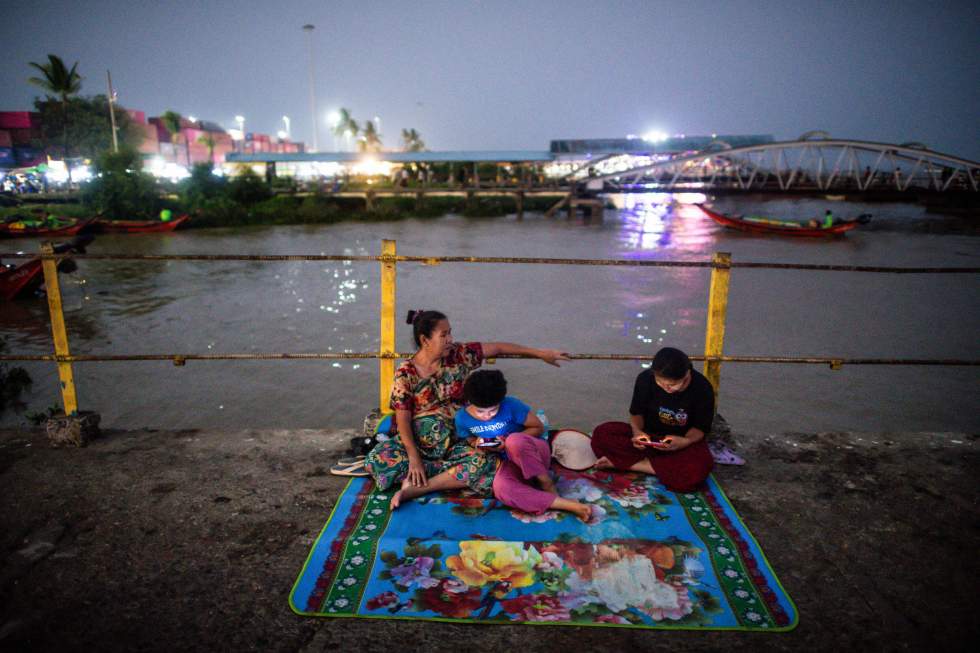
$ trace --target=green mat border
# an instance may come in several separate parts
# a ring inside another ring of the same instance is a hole
[[[718,489],[721,497],[742,524],[745,533],[752,541],[786,599],[793,609],[794,619],[789,625],[770,628],[752,628],[741,626],[681,626],[634,624],[629,625],[591,622],[538,622],[532,621],[508,622],[442,617],[420,617],[414,616],[349,614],[337,615],[315,612],[306,612],[296,607],[293,600],[296,589],[306,570],[320,541],[334,517],[340,502],[340,498],[350,487],[354,480],[350,479],[341,491],[324,525],[310,549],[305,562],[291,588],[288,598],[289,608],[298,616],[322,618],[343,619],[390,620],[462,624],[466,623],[497,626],[568,627],[611,628],[627,630],[717,632],[786,633],[798,627],[800,620],[799,609],[777,575],[774,568],[766,556],[763,548],[750,530],[716,478],[713,473],[709,477]]]

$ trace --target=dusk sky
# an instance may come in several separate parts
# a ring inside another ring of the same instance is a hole
[[[312,23],[321,150],[334,148],[325,120],[329,110],[346,106],[360,122],[379,115],[386,148],[398,147],[401,127],[417,128],[430,149],[546,149],[553,138],[620,137],[654,130],[685,134],[758,133],[789,140],[812,128],[826,130],[833,136],[899,143],[918,140],[941,152],[980,161],[980,11],[976,2],[799,2],[505,1],[397,2],[343,1],[129,2],[37,0],[5,9],[0,32],[5,64],[0,70],[0,110],[28,110],[39,91],[25,80],[34,74],[27,61],[44,61],[49,52],[79,64],[84,94],[105,93],[105,71],[110,68],[121,104],[156,116],[168,109],[233,127],[235,114],[246,116],[245,130],[275,134],[290,115],[294,139],[312,142],[306,23]]]

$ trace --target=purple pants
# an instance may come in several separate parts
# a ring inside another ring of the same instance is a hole
[[[530,480],[547,472],[550,466],[551,454],[550,447],[545,440],[523,433],[513,433],[504,438],[504,446],[508,459],[502,461],[493,482],[493,494],[500,501],[506,505],[531,514],[540,514],[547,510],[556,498],[556,495],[541,490],[531,485]]]

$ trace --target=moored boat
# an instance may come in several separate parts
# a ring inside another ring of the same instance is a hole
[[[77,234],[94,221],[93,219],[57,218],[52,221],[16,220],[0,224],[0,237],[12,238],[50,236],[71,236]]]
[[[779,220],[753,216],[730,216],[712,210],[703,205],[699,204],[699,208],[714,221],[723,226],[746,232],[766,234],[774,234],[807,237],[829,237],[841,235],[855,228],[859,225],[870,221],[870,215],[865,214],[853,219],[840,220],[828,227],[813,227],[803,223]]]
[[[43,283],[44,278],[41,257],[34,257],[19,265],[13,264],[9,266],[0,263],[0,300],[9,301],[32,295]],[[68,243],[59,244],[54,246],[54,252],[61,253],[70,251],[85,253],[84,247],[91,242],[92,236],[82,235]],[[61,259],[58,264],[58,271],[63,272],[73,272],[77,266],[72,259]]]
[[[188,215],[182,215],[169,221],[155,220],[112,220],[100,217],[95,220],[96,229],[105,233],[153,233],[173,231],[190,219]]]

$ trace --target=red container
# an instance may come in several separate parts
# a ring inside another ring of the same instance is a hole
[[[10,132],[6,130],[0,130],[0,147],[10,148],[13,144]]]
[[[144,111],[134,110],[130,109],[126,109],[132,122],[142,125],[146,125],[147,121],[146,116]]]
[[[37,125],[38,117],[32,116],[32,112],[24,111],[18,112],[0,112],[0,129],[29,129]]]

